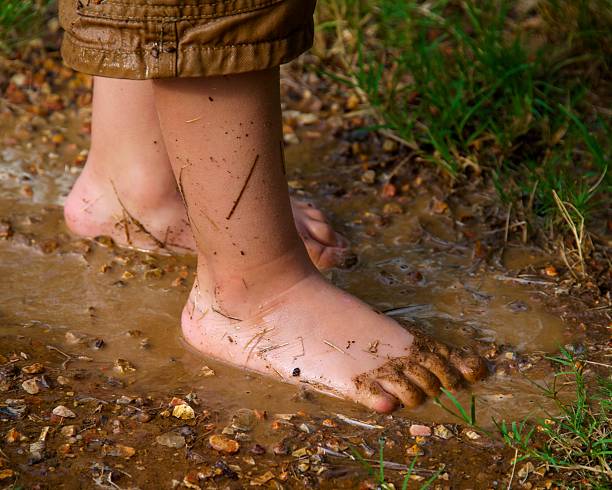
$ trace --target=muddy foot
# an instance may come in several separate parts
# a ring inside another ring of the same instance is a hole
[[[480,357],[459,352],[429,339],[415,336],[390,318],[373,310],[367,305],[330,284],[317,273],[313,273],[272,299],[250,310],[258,312],[243,320],[225,313],[196,283],[182,315],[183,335],[190,344],[204,354],[237,366],[259,372],[293,384],[306,384],[319,391],[353,400],[379,412],[390,412],[402,405],[413,408],[429,396],[436,396],[441,386],[453,391],[465,381],[472,382],[483,378],[487,371],[484,362]]]
[[[133,192],[138,189],[119,189],[118,185],[98,176],[90,175],[86,167],[67,198],[64,207],[65,220],[68,227],[75,234],[86,237],[105,235],[112,237],[117,245],[148,251],[160,252],[164,249],[175,252],[186,253],[195,251],[195,244],[181,198],[174,188],[156,193],[146,189],[143,195]],[[339,234],[335,232],[322,212],[310,203],[291,198],[292,209],[297,229],[314,264],[320,269],[344,265],[349,254],[347,240]]]

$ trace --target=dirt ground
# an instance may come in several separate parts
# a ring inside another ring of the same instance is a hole
[[[146,253],[118,248],[106,236],[88,240],[73,236],[64,228],[61,204],[86,160],[90,128],[91,78],[61,67],[56,23],[51,21],[48,35],[21,50],[17,60],[0,60],[0,262],[0,485],[5,488],[376,488],[380,443],[384,449],[385,478],[397,484],[415,456],[416,466],[409,488],[417,488],[437,473],[433,488],[555,488],[558,478],[546,468],[513,461],[514,453],[495,437],[458,425],[454,418],[431,402],[418,409],[383,417],[348,403],[225,366],[194,354],[180,339],[179,314],[196,271],[194,257]],[[354,257],[345,267],[328,272],[329,279],[401,321],[451,344],[475,348],[490,361],[491,377],[474,387],[480,423],[493,430],[493,419],[518,420],[554,409],[533,383],[551,381],[554,368],[545,357],[562,346],[605,363],[610,354],[609,305],[595,282],[577,283],[557,258],[532,245],[506,240],[509,226],[491,188],[480,178],[451,187],[444,177],[428,166],[406,165],[402,147],[365,130],[367,121],[355,109],[354,95],[296,64],[283,70],[282,84],[289,184],[294,194],[313,200],[329,214],[339,230],[351,240]],[[371,463],[374,473],[354,453]]]

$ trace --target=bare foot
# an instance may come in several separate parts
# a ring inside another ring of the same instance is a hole
[[[214,300],[196,282],[182,314],[183,334],[187,341],[200,352],[233,365],[268,375],[285,382],[308,385],[319,391],[353,400],[379,412],[391,412],[401,405],[413,407],[439,392],[440,385],[453,391],[465,381],[473,382],[486,376],[486,366],[480,357],[459,352],[429,339],[416,336],[394,321],[332,285],[314,271],[292,286],[249,310],[254,312],[249,318],[233,318]],[[200,267],[199,279],[203,285],[208,280]]]
[[[65,220],[70,230],[75,234],[86,237],[105,235],[112,237],[117,245],[148,251],[158,251],[190,252],[195,251],[195,243],[180,194],[174,187],[159,190],[139,189],[137,184],[126,189],[118,187],[124,182],[111,182],[106,176],[92,175],[95,171],[86,166],[66,200],[64,207]],[[342,265],[348,255],[348,241],[332,229],[323,213],[311,203],[292,198],[291,203],[296,227],[314,264],[320,269]]]

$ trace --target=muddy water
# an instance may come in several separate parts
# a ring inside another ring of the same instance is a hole
[[[36,343],[54,346],[73,355],[84,355],[91,359],[77,361],[79,368],[103,378],[117,375],[112,366],[116,359],[127,359],[137,370],[119,377],[138,394],[182,394],[192,390],[209,404],[227,409],[249,407],[276,413],[292,412],[300,408],[315,412],[338,412],[361,417],[367,415],[358,406],[319,395],[304,397],[298,389],[204,359],[185,346],[180,337],[179,314],[188,293],[194,270],[194,258],[156,257],[132,251],[113,250],[94,243],[86,253],[87,244],[69,235],[62,222],[60,203],[80,169],[62,164],[65,154],[45,153],[45,164],[35,173],[25,170],[41,163],[33,161],[26,148],[4,150],[0,187],[0,217],[9,218],[17,232],[15,238],[0,243],[0,319],[3,335],[29,337]],[[485,424],[491,417],[516,419],[546,405],[531,381],[543,382],[551,373],[530,366],[568,340],[561,320],[544,309],[540,284],[525,285],[515,282],[507,270],[480,267],[470,247],[455,243],[456,233],[451,218],[430,212],[431,196],[425,193],[401,204],[404,210],[373,234],[366,211],[381,204],[366,192],[339,197],[332,191],[343,176],[342,170],[335,172],[332,187],[328,165],[315,165],[331,155],[329,143],[301,144],[289,148],[287,160],[293,188],[308,188],[308,194],[324,206],[352,242],[359,261],[351,270],[332,270],[329,279],[402,322],[414,325],[435,337],[455,345],[497,349],[495,357],[503,361],[495,374],[475,388],[481,422]],[[502,260],[507,268],[546,265],[546,258],[527,248],[507,249]],[[454,420],[431,402],[416,410],[400,415],[424,421]],[[204,365],[214,369],[215,377],[197,377]],[[181,270],[189,273],[183,285],[173,284]],[[97,337],[105,342],[101,349],[90,348]],[[33,195],[21,192],[26,185],[32,188]],[[158,270],[160,274],[147,274],[147,270]]]

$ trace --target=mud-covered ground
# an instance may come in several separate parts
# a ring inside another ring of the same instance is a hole
[[[434,488],[508,488],[554,488],[557,477],[545,467],[513,462],[514,453],[493,436],[456,425],[452,416],[430,402],[417,410],[377,416],[355,405],[224,366],[193,353],[180,339],[179,314],[194,277],[194,257],[156,255],[117,248],[104,236],[91,241],[72,236],[63,225],[61,204],[86,160],[90,126],[91,79],[62,67],[57,49],[57,22],[51,21],[48,35],[21,50],[18,60],[0,60],[0,346],[0,485],[10,488],[363,488],[376,488],[380,440],[383,436],[385,477],[396,484],[416,456],[411,488],[417,488],[437,472]],[[338,229],[351,240],[355,261],[328,273],[329,279],[401,321],[450,343],[474,347],[490,361],[491,377],[475,387],[479,423],[494,432],[492,419],[517,420],[555,408],[532,383],[551,381],[554,368],[545,356],[563,346],[596,362],[609,363],[609,304],[597,287],[608,266],[601,264],[599,280],[577,282],[558,259],[536,247],[506,239],[516,223],[509,223],[491,188],[479,176],[453,187],[433,169],[410,160],[396,142],[369,133],[356,96],[296,64],[283,70],[283,97],[289,185],[294,193],[311,199],[328,212]],[[353,455],[357,452],[371,463],[375,476]]]

